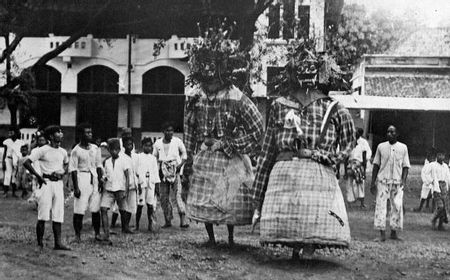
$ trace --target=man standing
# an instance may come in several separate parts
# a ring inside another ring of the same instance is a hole
[[[72,178],[74,191],[74,205],[73,224],[77,243],[81,240],[81,233],[83,221],[83,216],[88,208],[92,215],[92,222],[95,233],[95,239],[100,240],[100,206],[101,192],[98,178],[102,178],[103,172],[102,173],[101,151],[96,145],[91,143],[93,135],[91,125],[87,124],[80,124],[78,128],[81,136],[80,142],[72,149],[69,165],[69,172]]]
[[[20,151],[21,147],[25,144],[20,138],[20,130],[16,127],[10,126],[8,133],[8,137],[3,143],[6,149],[4,153],[3,159],[4,177],[4,196],[7,197],[10,185],[12,188],[12,196],[17,198],[16,191],[16,178],[18,166],[18,160],[20,157]]]
[[[365,182],[367,163],[370,159],[372,155],[372,152],[368,143],[362,136],[364,132],[362,128],[357,128],[356,133],[356,144],[354,148],[351,153],[347,163],[346,164],[346,174],[345,174],[347,181],[347,201],[351,203],[358,200],[360,201],[361,208],[365,208],[364,200],[365,194]]]
[[[375,228],[381,231],[379,241],[385,241],[387,202],[389,198],[391,208],[390,215],[390,226],[391,230],[390,239],[399,240],[397,231],[403,229],[403,189],[406,185],[406,181],[410,165],[408,150],[406,145],[397,141],[397,129],[392,124],[387,131],[387,137],[388,141],[379,144],[377,148],[373,163],[373,170],[371,186],[371,193],[376,195],[376,204],[374,224]]]
[[[171,221],[173,218],[172,203],[177,205],[180,217],[180,227],[184,228],[189,226],[188,225],[185,218],[185,202],[180,199],[177,200],[177,192],[181,192],[180,170],[186,161],[187,157],[186,149],[181,139],[173,136],[174,130],[173,125],[169,123],[164,123],[162,127],[164,137],[155,141],[153,155],[157,158],[159,165],[161,184],[160,182],[159,192],[161,200],[161,205],[163,209],[165,220],[164,228],[171,227]]]
[[[45,132],[46,138],[50,140],[50,145],[45,145],[37,149],[24,163],[25,168],[31,172],[37,178],[41,192],[38,203],[38,221],[36,226],[36,230],[38,246],[43,247],[43,239],[45,228],[45,222],[51,219],[53,223],[53,229],[55,246],[54,247],[55,250],[71,250],[61,243],[61,228],[64,217],[64,187],[63,180],[69,160],[66,150],[60,147],[63,138],[63,134],[59,126],[52,126],[46,128]],[[32,162],[39,162],[42,176],[32,167]]]

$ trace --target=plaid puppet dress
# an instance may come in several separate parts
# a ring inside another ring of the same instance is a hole
[[[257,206],[261,209],[260,240],[262,244],[280,244],[298,248],[306,244],[315,244],[319,246],[340,247],[347,247],[350,240],[350,231],[343,197],[332,165],[351,151],[351,146],[354,139],[354,127],[352,119],[347,109],[338,104],[335,112],[331,114],[330,123],[320,145],[318,145],[321,127],[328,106],[334,101],[330,98],[319,98],[304,107],[293,97],[279,97],[272,105],[261,153],[258,159],[257,171],[254,186],[254,195]],[[299,144],[295,144],[299,138],[303,139],[303,149],[313,150],[311,158],[295,158],[291,160],[277,161],[277,157],[281,152],[290,151],[296,151]],[[298,117],[297,127],[290,125],[287,117],[293,114]],[[338,144],[340,145],[340,153],[335,152]]]
[[[252,199],[253,174],[248,154],[254,154],[259,147],[259,143],[262,137],[263,122],[261,114],[251,100],[235,87],[220,91],[214,96],[207,97],[203,92],[199,92],[188,100],[186,108],[184,141],[188,155],[188,160],[184,169],[184,174],[190,177],[190,187],[187,202],[187,213],[190,218],[200,222],[220,224],[239,225],[251,224],[254,207]],[[202,144],[207,136],[223,141],[222,149],[214,151]]]

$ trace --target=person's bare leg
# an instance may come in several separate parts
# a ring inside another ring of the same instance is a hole
[[[380,236],[373,241],[378,242],[382,242],[386,241],[386,237],[385,230],[380,230]]]
[[[110,242],[109,222],[108,217],[108,209],[104,208],[102,208],[101,211],[102,220],[102,224],[104,235],[102,239],[102,241],[108,241]]]
[[[294,260],[299,260],[299,255],[300,249],[298,248],[293,248],[292,255],[291,259]]]
[[[396,230],[391,230],[390,237],[390,239],[400,241],[402,241],[401,237],[400,239],[399,237]]]
[[[209,245],[215,245],[216,243],[214,234],[213,225],[214,224],[209,223],[205,223],[205,227],[208,234],[209,239],[208,244]]]
[[[228,231],[228,242],[230,246],[234,246],[235,245],[234,240],[234,226],[232,225],[227,225]]]

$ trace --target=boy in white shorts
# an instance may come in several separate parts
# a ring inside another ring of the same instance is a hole
[[[155,184],[160,182],[158,166],[156,157],[152,155],[152,151],[153,143],[150,137],[146,137],[142,139],[142,144],[143,152],[139,154],[138,159],[137,175],[138,181],[138,203],[136,215],[136,230],[139,230],[139,223],[141,216],[143,207],[146,203],[147,205],[148,230],[152,232],[152,219],[154,211],[156,208]]]
[[[117,202],[122,219],[124,219],[125,212],[127,206],[126,204],[126,200],[129,194],[130,184],[130,179],[132,168],[129,160],[125,158],[123,154],[120,153],[120,141],[116,138],[108,139],[108,147],[111,157],[105,160],[105,165],[104,167],[105,173],[102,179],[104,187],[101,199],[101,211],[104,235],[101,239],[111,244],[109,237],[109,231],[108,210]]]
[[[69,172],[72,178],[74,193],[74,204],[73,225],[75,232],[75,237],[77,242],[81,242],[81,233],[83,221],[83,217],[88,208],[92,216],[92,222],[96,239],[100,241],[100,206],[101,192],[98,179],[103,176],[101,157],[101,151],[96,145],[91,143],[93,137],[91,124],[80,124],[78,128],[81,138],[80,142],[72,150],[69,163]]]
[[[40,194],[38,204],[38,221],[36,226],[36,230],[38,246],[43,247],[43,239],[45,228],[45,222],[51,219],[53,228],[55,246],[54,247],[55,250],[71,250],[61,243],[61,228],[64,217],[64,189],[63,176],[65,175],[68,162],[68,156],[66,150],[60,147],[63,136],[61,129],[57,126],[50,126],[45,129],[46,138],[50,139],[50,144],[36,149],[24,163],[24,167],[37,177],[40,189]],[[39,162],[42,176],[32,167],[32,162]]]

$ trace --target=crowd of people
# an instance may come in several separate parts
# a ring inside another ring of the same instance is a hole
[[[68,172],[74,189],[73,224],[76,240],[80,243],[84,214],[91,211],[95,240],[111,245],[109,212],[112,212],[111,226],[120,217],[123,234],[132,234],[129,224],[134,214],[138,230],[144,206],[147,207],[148,230],[153,231],[153,217],[159,200],[162,206],[165,222],[163,228],[172,227],[173,207],[178,209],[181,229],[189,227],[187,218],[205,224],[210,246],[216,244],[213,225],[227,225],[229,245],[234,245],[234,227],[260,223],[260,240],[263,245],[284,245],[292,248],[292,258],[297,259],[300,255],[311,256],[317,248],[347,248],[351,240],[349,223],[343,194],[337,180],[336,167],[340,162],[345,164],[347,181],[346,198],[349,203],[357,201],[364,207],[364,180],[372,152],[360,129],[356,129],[349,111],[328,95],[329,86],[341,75],[331,57],[324,55],[316,56],[302,44],[292,48],[278,86],[280,95],[271,103],[265,127],[262,116],[253,101],[234,84],[248,65],[240,61],[246,58],[218,33],[205,42],[191,48],[189,63],[191,72],[188,80],[197,90],[186,99],[183,140],[173,136],[173,124],[164,124],[162,128],[164,136],[153,143],[152,138],[143,138],[141,142],[142,152],[136,153],[131,131],[125,130],[119,138],[111,138],[105,143],[110,155],[103,161],[101,148],[92,143],[94,132],[89,124],[83,124],[78,127],[79,141],[68,154],[61,146],[63,134],[59,126],[50,126],[37,136],[37,145],[29,155],[15,128],[11,129],[9,137],[6,141],[4,190],[6,196],[11,186],[14,197],[18,183],[25,191],[27,182],[32,182],[32,196],[37,203],[38,213],[36,228],[37,243],[42,248],[45,222],[52,222],[56,250],[70,250],[61,241],[61,227],[64,217],[64,177]],[[390,239],[399,240],[399,232],[403,227],[403,194],[410,166],[408,151],[406,145],[397,141],[397,129],[391,125],[387,130],[387,141],[378,145],[373,160],[373,171],[370,191],[376,195],[374,228],[380,231],[379,241],[385,241],[387,202],[390,201]],[[429,154],[429,162],[424,168],[424,186],[420,208],[431,195],[437,206],[432,225],[442,229],[447,220],[448,186],[450,179],[448,168],[442,161],[442,154]],[[250,158],[256,158],[256,171],[255,175]]]

